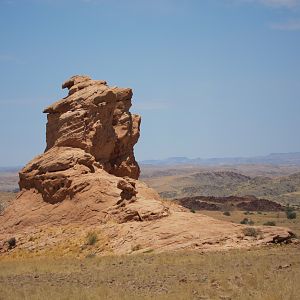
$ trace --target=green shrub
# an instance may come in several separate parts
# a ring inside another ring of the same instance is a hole
[[[258,237],[256,236],[261,235],[261,231],[260,230],[253,227],[246,227],[248,228],[245,228],[244,227],[243,232],[245,236]]]
[[[190,212],[195,213],[197,212],[193,209],[190,209]]]
[[[93,245],[98,241],[98,237],[96,233],[97,232],[92,231],[88,233],[86,237],[86,244],[89,245]]]
[[[253,215],[255,213],[247,211],[243,213],[246,215]]]
[[[248,224],[248,220],[249,222],[248,218],[244,218],[241,222],[240,220],[240,224]]]
[[[223,214],[223,215],[228,216],[230,216],[231,215],[229,211],[225,211]]]
[[[241,224],[250,225],[254,225],[254,221],[250,219],[246,218],[245,218],[239,223]]]
[[[295,211],[286,211],[286,215],[288,219],[296,219],[297,215]]]
[[[16,245],[16,239],[17,238],[13,237],[11,238],[7,241],[9,248],[10,249],[14,248]]]
[[[273,221],[268,221],[266,222],[262,225],[269,226],[276,226],[276,223]]]

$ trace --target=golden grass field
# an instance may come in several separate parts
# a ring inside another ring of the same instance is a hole
[[[148,253],[124,256],[91,257],[83,259],[68,258],[35,258],[23,260],[0,260],[0,299],[124,299],[240,299],[293,300],[299,299],[300,291],[300,265],[299,246],[295,245],[286,246],[276,246],[248,251],[244,250],[215,253],[183,252],[158,254]]]

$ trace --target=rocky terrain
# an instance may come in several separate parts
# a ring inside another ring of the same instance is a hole
[[[235,196],[242,197],[251,195],[256,197],[278,202],[283,205],[292,204],[290,205],[300,206],[300,173],[297,166],[260,166],[242,165],[240,166],[228,166],[208,168],[192,167],[189,168],[185,167],[176,169],[172,168],[146,168],[143,174],[143,180],[151,187],[158,191],[162,197],[171,199],[187,197],[202,196],[207,196],[222,197]]]
[[[219,220],[200,214],[193,214],[179,205],[161,200],[158,194],[144,183],[138,180],[140,169],[134,157],[133,148],[139,137],[141,117],[130,113],[132,90],[128,88],[109,87],[105,81],[93,80],[86,76],[73,76],[61,86],[68,89],[68,96],[56,102],[45,109],[48,118],[46,134],[47,146],[44,153],[31,160],[19,173],[19,182],[20,192],[0,216],[0,252],[4,254],[19,255],[53,251],[59,253],[76,252],[80,255],[86,249],[84,240],[86,235],[95,236],[94,241],[100,241],[95,248],[95,254],[112,253],[130,253],[138,251],[160,251],[185,249],[204,250],[217,250],[237,248],[247,248],[270,243],[290,241],[293,235],[287,228],[265,226],[251,228],[256,234],[246,234],[247,226]],[[246,178],[232,174],[240,183]]]

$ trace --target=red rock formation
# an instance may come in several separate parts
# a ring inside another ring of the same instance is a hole
[[[140,116],[130,114],[132,90],[114,87],[110,88],[105,81],[99,81],[93,80],[86,76],[74,76],[63,84],[63,88],[69,88],[69,95],[53,104],[44,110],[48,115],[47,131],[46,135],[47,145],[45,152],[32,160],[19,172],[19,179],[20,193],[15,204],[15,208],[8,210],[5,215],[6,219],[5,226],[12,226],[16,224],[47,224],[51,218],[57,220],[59,225],[62,218],[68,223],[86,221],[90,223],[105,222],[109,219],[113,219],[118,222],[124,222],[130,220],[146,220],[158,218],[168,215],[168,210],[159,200],[158,194],[144,184],[135,180],[139,177],[140,169],[134,157],[133,148],[139,137]],[[55,217],[46,214],[53,210],[53,205],[57,205]],[[27,207],[26,215],[22,214],[23,207]],[[29,207],[40,207],[34,211]],[[143,204],[147,198],[147,205]]]
[[[110,173],[120,177],[127,176],[138,180],[140,172],[139,167],[134,157],[133,148],[139,138],[141,117],[137,115],[132,115],[129,111],[131,106],[132,90],[128,88],[123,88],[109,87],[105,81],[101,81],[93,80],[86,76],[74,76],[64,83],[61,87],[69,89],[69,95],[48,107],[44,111],[47,115],[48,120],[46,136],[47,144],[46,151],[54,147],[67,147],[83,149],[87,153],[91,154],[94,158],[95,162],[105,170]]]
[[[110,88],[105,81],[99,81],[93,80],[86,76],[75,76],[64,83],[62,87],[69,89],[69,95],[53,104],[44,110],[47,115],[48,120],[46,134],[47,145],[45,153],[32,160],[19,174],[20,179],[19,183],[20,189],[35,189],[42,194],[45,201],[52,203],[56,203],[74,195],[90,184],[86,181],[76,185],[73,184],[75,175],[93,173],[100,168],[109,173],[119,177],[126,176],[135,179],[139,178],[140,170],[134,157],[133,148],[139,137],[139,130],[141,118],[137,115],[133,115],[128,111],[131,106],[132,89]]]
[[[20,193],[0,216],[0,253],[9,251],[6,240],[13,235],[17,242],[17,250],[31,251],[33,247],[42,251],[55,248],[59,244],[65,244],[68,250],[71,239],[76,249],[80,249],[83,242],[81,237],[90,229],[100,230],[108,250],[117,253],[130,253],[136,244],[141,249],[171,250],[188,249],[200,249],[204,250],[249,247],[273,241],[274,237],[280,237],[287,241],[292,236],[287,229],[265,227],[260,230],[264,236],[260,239],[243,238],[243,225],[221,221],[199,214],[194,214],[173,203],[162,201],[156,192],[137,180],[140,171],[133,154],[133,147],[139,136],[140,117],[129,112],[132,94],[131,89],[111,88],[103,81],[95,81],[85,76],[74,76],[62,85],[69,89],[69,95],[45,109],[48,114],[47,133],[47,147],[45,152],[32,160],[20,172]],[[99,252],[103,251],[103,245],[99,245]]]

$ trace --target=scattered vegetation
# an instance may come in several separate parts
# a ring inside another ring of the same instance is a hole
[[[276,223],[273,221],[268,221],[266,222],[262,225],[269,226],[276,226]]]
[[[88,245],[92,245],[96,244],[97,240],[98,242],[98,237],[96,232],[95,231],[91,231],[87,234],[86,239],[86,244]]]
[[[223,215],[228,216],[230,216],[231,215],[229,211],[225,211],[223,214]]]
[[[190,212],[195,213],[197,212],[193,209],[190,209]]]
[[[252,219],[256,226],[264,225],[267,222],[271,221],[277,224],[275,226],[283,227],[287,227],[295,234],[300,237],[300,217],[295,218],[297,219],[291,220],[287,219],[285,211],[275,212],[263,212],[262,210],[262,214],[255,214],[251,216],[251,221]],[[244,211],[233,210],[235,211],[231,211],[230,221],[240,224],[244,217]],[[204,214],[217,219],[228,221],[228,217],[223,215],[223,212],[217,211],[201,211],[200,213]],[[299,211],[295,209],[298,216]]]
[[[253,227],[246,227],[248,228],[244,228],[243,231],[244,235],[247,236],[256,237],[262,234],[262,232],[260,230]]]

